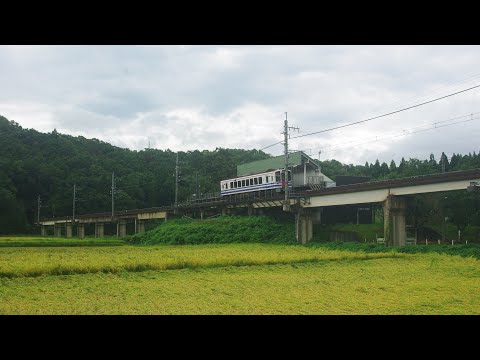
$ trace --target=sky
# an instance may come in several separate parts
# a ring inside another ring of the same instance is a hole
[[[480,87],[421,106],[358,124],[331,131],[322,131],[379,116],[480,85],[480,46],[379,46],[290,45],[286,46],[207,46],[203,45],[153,46],[64,45],[60,46],[0,46],[0,115],[18,123],[23,127],[45,132],[56,130],[61,133],[99,139],[119,147],[137,150],[148,148],[177,151],[210,150],[217,148],[262,149],[273,156],[283,154],[282,134],[286,112],[289,125],[300,129],[290,131],[289,149],[304,151],[311,156],[322,160],[335,159],[346,164],[399,161],[403,158],[427,159],[432,153],[438,161],[442,152],[467,154],[480,151]]]

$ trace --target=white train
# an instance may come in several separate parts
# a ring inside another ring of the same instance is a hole
[[[236,194],[268,191],[274,190],[277,192],[281,192],[284,187],[285,175],[284,169],[277,169],[271,171],[238,177],[220,181],[220,187],[221,189],[220,194],[222,197]],[[292,189],[291,171],[288,169],[288,187]]]

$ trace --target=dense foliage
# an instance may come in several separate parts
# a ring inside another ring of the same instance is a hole
[[[30,129],[24,129],[18,124],[0,116],[0,233],[27,233],[37,219],[37,202],[39,194],[41,201],[41,217],[71,216],[73,206],[73,185],[77,186],[76,214],[111,211],[111,197],[112,171],[116,180],[115,210],[152,207],[173,204],[174,200],[176,152],[168,150],[148,149],[137,151],[116,147],[96,139],[89,139],[61,134],[56,131],[46,134]],[[235,176],[237,164],[268,158],[268,154],[255,150],[229,149],[218,148],[213,151],[197,151],[179,152],[179,202],[197,192],[206,193],[219,191],[219,180]]]
[[[452,154],[450,161],[443,151],[438,162],[436,160],[434,154],[431,154],[428,160],[420,160],[413,158],[406,160],[402,157],[398,166],[393,159],[388,166],[384,161],[381,165],[378,159],[373,163],[366,162],[364,165],[343,164],[336,160],[327,160],[321,162],[322,172],[334,180],[337,175],[360,176],[367,176],[374,180],[379,180],[399,178],[422,175],[432,174],[444,172],[465,170],[477,168],[480,168],[480,153],[473,152],[466,155]]]
[[[195,244],[218,243],[296,243],[294,227],[293,222],[280,222],[271,217],[263,216],[222,216],[222,217],[203,220],[193,220],[185,219],[169,221],[148,232],[132,236],[130,243],[155,244]]]

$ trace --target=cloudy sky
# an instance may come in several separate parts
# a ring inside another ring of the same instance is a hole
[[[24,127],[50,133],[55,128],[62,133],[100,139],[117,146],[140,150],[147,147],[177,151],[223,148],[261,149],[282,140],[283,122],[288,111],[289,125],[299,127],[301,131],[292,133],[292,137],[304,135],[395,111],[475,86],[480,85],[480,46],[256,46],[0,46],[0,114]],[[321,151],[321,159],[336,159],[344,163],[361,164],[371,162],[414,157],[424,159],[433,153],[438,161],[443,150],[450,157],[452,153],[466,153],[480,150],[480,87],[429,104],[357,125],[290,140],[290,149],[305,151],[316,159]],[[263,150],[273,155],[282,154],[283,146],[279,144]]]

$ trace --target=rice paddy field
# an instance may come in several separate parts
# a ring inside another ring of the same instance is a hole
[[[434,253],[403,253],[385,249],[379,252],[312,246],[249,243],[184,245],[137,245],[109,246],[104,244],[97,246],[93,243],[86,246],[25,246],[0,247],[0,314],[480,314],[480,266],[478,260],[473,257]]]

